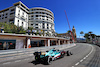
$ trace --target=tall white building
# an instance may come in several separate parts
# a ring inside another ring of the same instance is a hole
[[[19,2],[12,4],[14,5],[10,7],[2,10],[0,12],[0,22],[11,23],[15,23],[13,24],[17,26],[21,26],[26,30],[28,27],[28,18],[29,8],[26,6],[20,1]]]
[[[29,27],[32,27],[38,31],[42,30],[42,32],[43,30],[45,34],[48,33],[51,35],[53,35],[54,31],[55,33],[54,26],[54,16],[53,12],[45,8],[37,7],[29,9]]]
[[[50,33],[50,35],[53,35],[54,31],[55,33],[54,24],[54,16],[53,12],[48,9],[39,7],[32,8],[30,9],[26,6],[20,1],[19,2],[12,4],[14,5],[10,7],[2,10],[0,12],[0,22],[8,23],[12,23],[17,26],[22,26],[25,30],[28,29],[28,25],[29,27],[33,27],[36,31],[40,32],[38,31],[42,31],[45,33],[43,34]]]

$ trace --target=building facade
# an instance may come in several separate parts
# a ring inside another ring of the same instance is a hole
[[[73,25],[72,31],[74,40],[76,41],[77,40],[76,37],[76,30]]]
[[[29,27],[32,27],[36,30],[42,32],[44,32],[44,34],[50,33],[48,34],[52,36],[55,31],[54,28],[54,16],[53,12],[45,8],[37,7],[33,8],[32,7],[29,11]]]
[[[2,10],[0,12],[0,22],[8,23],[12,23],[17,26],[19,27],[22,26],[26,31],[28,28],[29,27],[33,27],[34,30],[35,28],[35,32],[41,32],[46,35],[47,35],[47,34],[52,36],[55,32],[54,25],[54,16],[53,12],[45,8],[40,7],[30,8],[30,9],[26,6],[20,1],[19,2],[12,4],[14,5],[10,7]]]
[[[17,26],[21,26],[26,30],[28,27],[28,18],[29,8],[26,6],[20,1],[19,2],[12,4],[14,5],[10,7],[2,10],[0,12],[0,22],[8,23],[12,23]]]

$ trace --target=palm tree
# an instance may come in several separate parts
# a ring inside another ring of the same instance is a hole
[[[84,32],[82,31],[80,32],[81,36],[84,36],[81,34],[84,34]]]
[[[92,39],[91,35],[92,31],[89,31],[88,33],[90,36],[90,42]]]
[[[91,31],[87,32],[91,35],[92,32]]]
[[[85,33],[83,32],[82,30],[80,33],[81,35]]]

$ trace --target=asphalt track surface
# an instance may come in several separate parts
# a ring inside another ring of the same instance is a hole
[[[4,63],[0,64],[0,67],[100,67],[99,65],[100,63],[99,61],[100,57],[99,58],[100,54],[99,56],[100,52],[99,53],[100,49],[99,47],[88,44],[82,43],[77,43],[76,46],[68,49],[64,49],[66,50],[64,51],[69,50],[74,54],[70,56],[64,56],[64,58],[58,59],[54,61],[51,61],[53,62],[49,65],[45,65],[40,63],[36,65],[34,63],[34,58],[33,57],[22,59],[16,60],[12,62],[9,61],[9,62]]]

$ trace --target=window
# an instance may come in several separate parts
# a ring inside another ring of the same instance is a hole
[[[18,16],[20,15],[19,13]]]
[[[22,24],[23,26],[23,21]]]
[[[46,16],[41,16],[44,17]]]
[[[32,26],[34,25],[32,24],[31,24]]]
[[[43,11],[42,14],[45,14]]]
[[[43,24],[44,26],[44,23]]]
[[[5,14],[8,15],[8,13]]]
[[[37,25],[39,24],[34,24]]]
[[[34,27],[37,29],[38,29],[38,27]]]
[[[19,20],[18,21],[19,23]]]
[[[32,9],[31,9],[32,11],[34,10]]]
[[[34,15],[30,16],[33,17],[33,16]]]
[[[24,16],[24,11],[23,14]]]
[[[16,9],[11,9],[11,11],[14,11]]]
[[[38,17],[38,15],[35,16]]]
[[[48,24],[47,25],[48,27]]]
[[[49,27],[46,28],[49,29]]]
[[[20,10],[19,11],[20,13]]]
[[[1,14],[0,16],[1,18]]]
[[[10,13],[10,15],[14,14],[15,13]]]
[[[44,27],[43,28],[44,30]]]
[[[6,16],[5,18],[7,18]]]

